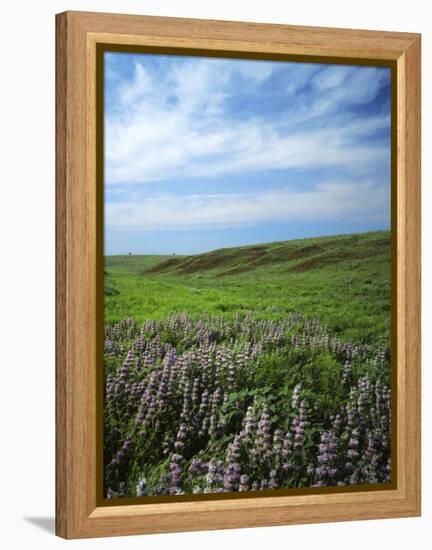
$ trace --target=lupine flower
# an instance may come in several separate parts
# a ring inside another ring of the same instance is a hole
[[[147,481],[145,477],[143,477],[139,479],[136,487],[136,496],[140,497],[148,495],[147,494]]]
[[[386,346],[346,342],[332,336],[328,328],[315,319],[308,319],[295,312],[280,320],[257,320],[251,315],[236,315],[232,320],[204,314],[198,318],[179,313],[160,321],[148,321],[140,328],[131,318],[105,327],[105,355],[109,369],[105,381],[105,418],[106,498],[126,497],[129,491],[138,496],[263,490],[289,487],[387,483],[391,480],[390,436],[392,399],[388,381],[390,354]],[[314,400],[314,388],[307,379],[295,379],[298,354],[312,365],[315,355],[330,354],[340,365],[340,403],[326,409]],[[260,394],[260,386],[249,394],[262,362],[274,353],[283,355],[287,368],[287,390],[292,393],[290,399],[275,400],[276,394]]]
[[[237,489],[241,492],[248,491],[249,489],[249,479],[247,475],[244,474],[240,476],[239,489]]]

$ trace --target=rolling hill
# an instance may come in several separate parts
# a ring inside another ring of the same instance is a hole
[[[204,272],[214,272],[218,275],[233,275],[259,269],[263,267],[267,269],[277,268],[281,266],[292,272],[303,272],[343,263],[355,261],[369,260],[374,257],[386,258],[390,249],[390,233],[384,232],[379,232],[287,241],[239,247],[219,249],[206,253],[196,255],[173,257],[156,262],[144,271],[148,273],[171,274],[183,275]]]
[[[131,315],[141,323],[150,318],[161,319],[174,312],[183,311],[198,315],[204,311],[230,317],[239,312],[251,312],[262,318],[283,318],[288,312],[299,311],[308,316],[318,318],[341,336],[369,341],[385,338],[389,335],[391,261],[390,233],[386,231],[285,241],[221,249],[201,254],[185,256],[154,256],[138,255],[105,257],[105,319],[109,323]]]

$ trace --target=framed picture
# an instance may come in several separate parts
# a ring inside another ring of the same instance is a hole
[[[72,538],[411,516],[420,515],[420,36],[415,34],[75,12],[57,15],[57,279],[56,534]]]

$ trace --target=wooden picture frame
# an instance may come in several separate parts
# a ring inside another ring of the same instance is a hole
[[[56,534],[65,538],[75,538],[154,533],[413,516],[420,516],[420,34],[339,29],[79,12],[67,12],[57,15],[56,97],[57,105],[56,132],[56,421]],[[107,43],[127,48],[146,47],[148,51],[205,52],[209,55],[254,58],[310,58],[322,63],[336,59],[349,59],[365,64],[382,62],[393,66],[396,79],[394,97],[396,145],[393,150],[392,168],[395,174],[395,285],[393,295],[397,402],[395,427],[396,463],[395,482],[389,490],[349,491],[230,499],[101,506],[98,497],[100,451],[97,434],[98,410],[102,405],[98,385],[97,365],[101,358],[100,302],[97,298],[101,283],[99,227],[101,223],[97,187],[97,118],[102,115],[96,97],[98,46]]]

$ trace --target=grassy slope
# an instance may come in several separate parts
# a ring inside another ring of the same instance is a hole
[[[281,318],[291,311],[299,311],[310,317],[317,317],[343,338],[365,341],[373,341],[388,336],[390,303],[390,232],[378,232],[306,239],[223,249],[192,256],[113,256],[105,258],[106,286],[110,295],[105,295],[105,316],[108,323],[131,315],[140,323],[150,318],[161,319],[173,312],[184,311],[197,315],[203,311],[231,316],[240,311],[252,311],[256,316],[264,318]]]

